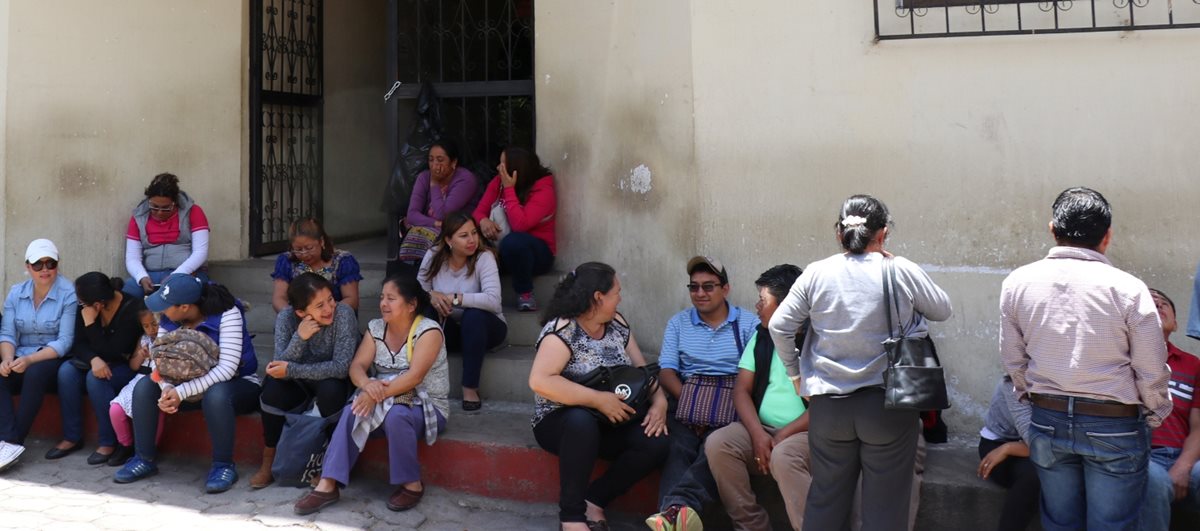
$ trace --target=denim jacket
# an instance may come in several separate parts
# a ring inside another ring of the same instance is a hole
[[[15,345],[17,357],[33,354],[43,347],[52,348],[61,358],[69,351],[73,343],[75,331],[75,314],[78,308],[74,284],[60,274],[39,307],[35,310],[33,300],[33,279],[27,280],[12,287],[4,302],[2,319],[0,323],[0,343],[9,343]]]

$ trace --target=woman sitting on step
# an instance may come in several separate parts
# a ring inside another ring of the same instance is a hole
[[[64,356],[73,344],[75,332],[76,293],[74,285],[58,273],[59,253],[52,241],[37,238],[26,248],[24,270],[30,278],[13,286],[5,299],[0,327],[0,471],[10,466],[24,451],[24,441],[42,404],[45,393],[53,388],[58,369]],[[14,411],[13,394],[20,394],[19,407]]]
[[[459,151],[457,143],[447,137],[433,143],[428,154],[428,169],[419,174],[413,186],[406,216],[402,221],[405,232],[400,247],[397,259],[402,266],[402,270],[411,275],[430,248],[437,243],[437,237],[447,216],[461,210],[473,208],[478,182],[476,176],[464,166],[459,165]]]
[[[388,443],[390,484],[399,485],[386,502],[390,510],[403,511],[413,508],[420,502],[424,492],[417,453],[419,440],[433,444],[444,429],[448,412],[448,368],[442,331],[435,320],[421,317],[430,304],[429,296],[411,276],[395,275],[384,281],[380,303],[381,319],[372,320],[350,366],[350,379],[357,389],[350,403],[343,411],[326,451],[321,478],[316,487],[294,503],[294,513],[301,515],[311,514],[339,500],[341,487],[348,484],[350,472],[370,436],[386,436]]]
[[[550,169],[546,168],[535,153],[519,147],[509,147],[501,153],[497,176],[491,181],[473,214],[479,225],[481,233],[487,238],[498,243],[502,266],[512,277],[513,288],[518,294],[518,311],[536,311],[537,307],[533,295],[533,277],[551,271],[556,253],[555,224],[557,203],[554,179]]]
[[[480,236],[474,220],[464,212],[450,214],[443,223],[438,245],[426,254],[421,264],[418,276],[422,288],[430,292],[432,305],[444,324],[447,344],[452,348],[461,348],[463,356],[462,387],[463,391],[462,408],[466,411],[474,411],[482,408],[478,389],[484,353],[504,342],[507,332],[507,325],[502,312],[500,282],[496,259],[492,250]]]
[[[320,223],[315,218],[303,218],[293,222],[289,229],[290,252],[279,254],[271,276],[274,280],[272,304],[275,311],[279,312],[289,305],[288,296],[289,283],[303,273],[313,273],[329,280],[334,300],[348,305],[355,313],[359,309],[359,283],[362,279],[359,263],[351,253],[334,247],[332,241]]]
[[[306,272],[291,281],[287,290],[288,305],[278,314],[275,327],[275,358],[266,366],[261,398],[264,445],[262,466],[250,479],[251,488],[262,488],[274,482],[271,469],[285,422],[284,413],[302,408],[306,410],[314,399],[322,418],[337,414],[345,403],[349,387],[347,375],[359,338],[357,319],[353,310],[346,304],[335,302],[332,283],[316,273]]]
[[[233,461],[236,416],[250,413],[258,409],[260,386],[256,375],[257,358],[245,323],[242,306],[225,287],[183,274],[174,274],[167,278],[159,289],[145,298],[146,307],[161,314],[159,337],[180,328],[188,328],[204,333],[219,346],[219,358],[216,365],[205,374],[176,386],[149,378],[141,379],[134,389],[132,399],[135,454],[113,477],[116,483],[132,483],[157,473],[157,436],[160,411],[169,415],[182,410],[202,409],[211,442],[213,463],[205,484],[206,493],[219,493],[230,489],[238,478]]]
[[[83,414],[84,390],[95,414],[98,433],[98,449],[86,459],[89,465],[106,464],[112,458],[128,457],[128,451],[118,452],[118,439],[109,415],[110,403],[136,374],[129,362],[143,333],[140,316],[145,309],[142,297],[135,297],[121,292],[125,282],[118,278],[111,278],[100,272],[89,272],[76,279],[75,286],[80,309],[75,314],[76,337],[68,361],[60,366],[57,375],[64,434],[61,442],[46,454],[47,459],[61,458],[83,446]]]
[[[563,531],[607,529],[604,507],[662,464],[669,450],[666,423],[667,400],[661,389],[655,392],[653,403],[644,419],[629,421],[635,412],[614,393],[597,391],[572,381],[598,367],[625,365],[644,366],[646,362],[625,320],[616,310],[620,300],[620,283],[612,266],[591,261],[579,266],[560,281],[544,315],[545,323],[539,341],[528,384],[535,393],[535,411],[532,421],[535,438],[541,447],[559,457],[560,491],[559,516]],[[607,471],[594,481],[589,481],[595,462],[600,456],[611,461]],[[626,422],[614,427],[598,419],[591,410],[601,413],[613,423]]]

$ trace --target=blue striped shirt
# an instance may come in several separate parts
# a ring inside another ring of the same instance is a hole
[[[714,329],[702,320],[694,306],[671,317],[667,324],[658,363],[662,369],[673,369],[685,378],[694,374],[707,375],[729,375],[737,373],[742,352],[740,348],[748,343],[759,323],[758,315],[727,303],[728,313],[726,321]],[[735,322],[740,339],[734,336]]]

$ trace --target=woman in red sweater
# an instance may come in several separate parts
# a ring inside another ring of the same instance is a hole
[[[519,147],[508,147],[501,153],[498,174],[489,184],[474,213],[482,234],[493,241],[499,241],[500,266],[512,276],[513,287],[518,295],[518,310],[523,311],[537,311],[533,296],[533,276],[546,273],[551,269],[556,252],[555,233],[556,197],[553,176],[548,168],[544,167],[535,153]]]

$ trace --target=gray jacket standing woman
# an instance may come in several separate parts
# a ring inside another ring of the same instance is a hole
[[[906,530],[919,426],[917,411],[884,409],[883,374],[888,362],[882,342],[890,337],[883,291],[883,264],[888,257],[894,261],[900,310],[893,318],[913,335],[928,334],[926,320],[944,321],[952,314],[948,295],[915,263],[887,252],[883,247],[892,221],[885,204],[869,195],[854,195],[843,202],[835,228],[844,252],[810,264],[788,293],[768,325],[773,341],[798,394],[810,397],[811,483],[803,529],[809,531],[847,528],[856,484],[862,474],[863,530]],[[810,327],[800,351],[795,350],[795,337],[804,326]]]

